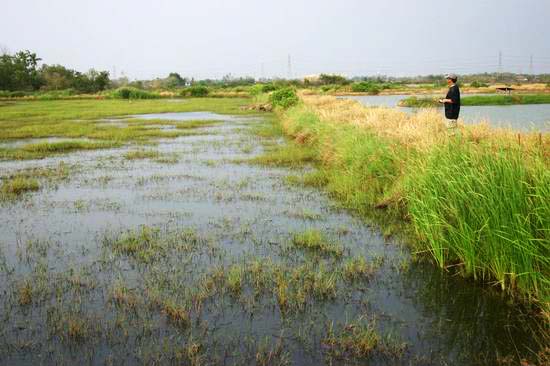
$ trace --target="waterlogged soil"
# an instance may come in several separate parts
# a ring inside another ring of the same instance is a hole
[[[260,139],[250,131],[263,120],[199,113],[137,116],[178,120],[216,119],[224,123],[199,129],[206,134],[163,140],[152,149],[171,157],[169,162],[152,159],[125,159],[124,154],[136,148],[89,151],[34,161],[0,162],[0,177],[19,169],[57,167],[61,162],[71,170],[69,178],[51,181],[38,191],[0,205],[0,364],[13,365],[64,364],[115,365],[154,364],[361,365],[476,365],[517,364],[537,352],[537,324],[497,291],[442,272],[430,264],[411,260],[408,250],[396,240],[383,238],[377,229],[342,209],[320,190],[286,185],[285,176],[304,174],[313,168],[286,169],[242,163],[285,141]],[[305,232],[320,234],[324,245],[306,248],[294,238]],[[353,269],[349,263],[363,263],[362,269]]]

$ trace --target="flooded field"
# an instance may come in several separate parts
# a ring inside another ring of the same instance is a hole
[[[193,129],[194,134],[163,139],[154,144],[77,152],[34,160],[0,162],[0,176],[36,171],[43,188],[0,203],[0,365],[107,365],[162,364],[223,365],[514,365],[539,353],[538,324],[503,293],[441,271],[431,264],[412,260],[407,248],[343,209],[321,191],[292,185],[288,175],[302,175],[314,168],[306,164],[292,168],[254,164],[253,158],[287,144],[280,136],[260,137],[256,131],[273,129],[270,119],[193,112],[131,116],[155,121],[155,127],[164,126],[158,120],[211,121]],[[126,125],[124,118],[100,122]]]

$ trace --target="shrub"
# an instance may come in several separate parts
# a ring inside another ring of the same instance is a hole
[[[31,94],[24,91],[14,91],[9,93],[9,97],[23,97]]]
[[[298,103],[298,96],[293,88],[284,88],[274,91],[270,96],[270,101],[274,107],[280,107],[286,109]]]
[[[268,93],[272,91],[277,90],[277,87],[271,83],[267,83],[269,84],[256,84],[252,86],[248,89],[250,95],[255,96],[264,93]]]
[[[262,92],[265,93],[266,93],[277,90],[278,89],[277,86],[274,85],[270,83],[268,84],[266,84],[262,85]]]
[[[379,85],[369,82],[358,82],[360,83],[356,83],[352,84],[351,88],[353,92],[366,92],[374,95],[379,94],[379,93],[381,89]]]
[[[258,84],[251,86],[248,91],[251,96],[255,96],[260,94],[264,91],[262,91],[263,85],[259,84]]]
[[[161,98],[158,94],[135,88],[131,87],[121,87],[111,92],[110,97],[117,99],[152,99]]]
[[[186,96],[199,97],[206,97],[209,93],[209,91],[208,87],[201,85],[194,85],[182,91],[182,95]]]

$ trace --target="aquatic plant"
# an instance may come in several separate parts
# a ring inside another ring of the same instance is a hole
[[[304,163],[313,162],[317,160],[317,152],[313,149],[299,146],[295,144],[289,144],[284,146],[277,146],[261,155],[248,159],[244,160],[245,162],[270,166],[281,166],[294,167],[303,165]]]
[[[158,158],[160,157],[160,153],[158,151],[154,150],[136,150],[132,151],[129,151],[123,155],[125,159],[129,160],[148,159],[153,159]]]
[[[360,357],[368,357],[376,348],[380,341],[380,337],[372,322],[359,321],[347,325],[338,333],[334,333],[333,326],[330,326],[327,336],[324,338],[323,343],[328,348],[331,355],[337,358],[343,358],[347,356]]]
[[[360,279],[364,279],[368,278],[374,274],[375,266],[369,264],[364,257],[347,258],[343,266],[343,274],[344,278],[350,281],[354,281]]]
[[[23,193],[31,191],[36,191],[40,189],[40,185],[38,181],[34,178],[22,176],[14,176],[16,177],[9,178],[3,181],[0,190],[0,198],[7,198],[21,195]]]
[[[310,229],[303,232],[294,234],[292,240],[293,245],[307,249],[313,251],[317,251],[321,253],[333,255],[338,256],[342,255],[343,249],[340,245],[328,240],[322,232],[314,229]]]

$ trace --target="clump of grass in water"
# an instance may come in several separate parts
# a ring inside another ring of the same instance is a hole
[[[265,339],[258,345],[255,358],[257,366],[262,366],[277,365],[282,366],[291,364],[290,359],[290,355],[284,351],[283,338],[284,337],[280,337],[275,345],[271,346],[268,344],[270,343],[268,338]]]
[[[303,210],[292,211],[286,212],[289,217],[313,221],[322,219],[322,215],[316,212],[305,209],[301,209]]]
[[[328,240],[320,230],[311,229],[303,232],[294,234],[292,239],[292,243],[294,246],[304,248],[316,252],[337,256],[341,256],[343,252],[342,246],[333,242]]]
[[[290,175],[285,178],[285,183],[292,186],[298,186],[315,187],[319,188],[323,187],[327,185],[329,180],[326,172],[322,169],[318,169],[300,176],[296,175]]]
[[[381,338],[375,328],[373,323],[357,322],[346,325],[339,334],[335,334],[332,323],[329,327],[328,333],[323,342],[324,345],[329,348],[329,352],[333,357],[340,358],[344,358],[350,356],[363,358],[369,356],[376,348],[379,344]]]
[[[345,261],[343,268],[343,277],[349,281],[354,281],[371,277],[374,273],[375,269],[375,265],[371,265],[362,257],[355,258],[350,258]]]
[[[243,276],[244,274],[243,270],[240,266],[236,265],[233,265],[229,270],[227,277],[227,285],[232,293],[236,295],[239,295],[242,289],[243,280]]]
[[[109,296],[109,301],[113,302],[116,306],[121,307],[127,307],[133,309],[140,303],[139,299],[133,292],[128,289],[128,287],[121,282],[117,281],[110,291]]]
[[[84,141],[61,141],[57,142],[44,142],[29,144],[22,146],[20,149],[27,152],[44,154],[53,153],[64,153],[73,151],[78,150],[88,150],[101,149],[121,146],[117,143],[112,141],[100,141],[96,142]]]
[[[100,325],[98,321],[87,316],[79,312],[69,311],[64,311],[58,308],[54,308],[49,314],[47,321],[51,333],[60,337],[63,342],[68,343],[82,343],[96,336],[100,331]]]
[[[166,257],[170,252],[176,251],[190,253],[204,246],[208,248],[208,243],[196,233],[194,229],[190,228],[177,230],[172,232],[166,231],[162,231],[158,228],[146,226],[142,226],[136,230],[131,230],[112,237],[106,235],[103,240],[103,244],[112,249],[115,254],[128,256],[139,262],[146,263],[151,263]]]
[[[18,301],[19,305],[23,306],[31,304],[33,300],[33,293],[32,284],[29,280],[25,280],[22,284],[20,284],[17,291],[18,297]]]
[[[273,166],[297,167],[306,163],[314,163],[317,159],[317,154],[314,149],[293,144],[290,144],[285,146],[276,146],[274,149],[254,158],[246,160],[246,162],[262,165]]]
[[[169,321],[178,327],[183,329],[188,328],[191,324],[190,316],[188,310],[184,307],[178,304],[172,300],[165,300],[162,304],[162,311],[167,317]]]
[[[16,197],[26,192],[36,191],[40,189],[40,185],[37,179],[21,176],[15,176],[4,181],[0,189],[0,198],[7,199]]]
[[[164,154],[154,159],[155,162],[161,164],[176,164],[179,162],[179,158],[178,154],[174,154]]]
[[[223,123],[222,121],[216,120],[188,120],[190,121],[180,122],[176,123],[175,126],[178,129],[183,129],[181,130],[189,129],[193,129],[207,127],[211,127],[219,125]]]
[[[130,151],[124,154],[124,158],[128,160],[149,159],[156,159],[160,157],[160,153],[158,151],[154,150],[136,150],[134,151]]]
[[[149,263],[160,256],[165,255],[166,247],[162,244],[162,240],[160,237],[160,230],[144,226],[136,231],[129,231],[113,241],[106,240],[106,242],[114,251],[116,253],[127,255],[141,262]]]

